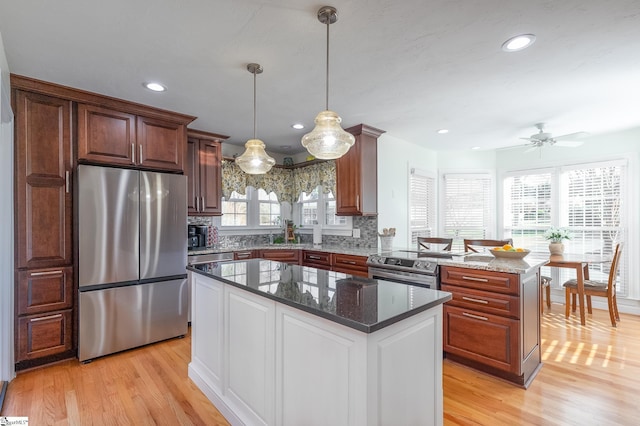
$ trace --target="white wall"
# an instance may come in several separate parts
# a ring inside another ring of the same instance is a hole
[[[420,146],[388,135],[384,133],[378,140],[377,146],[378,150],[378,232],[385,228],[396,228],[396,236],[393,243],[394,247],[408,247],[409,238],[408,219],[408,193],[409,171],[412,167],[437,173],[437,155],[435,151]]]
[[[13,290],[14,286],[13,273],[13,123],[13,116],[10,104],[10,94],[9,71],[1,35],[0,33],[0,168],[0,198],[5,201],[0,204],[0,381],[10,381],[15,375],[14,369],[13,342]]]

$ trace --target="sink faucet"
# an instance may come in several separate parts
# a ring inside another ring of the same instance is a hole
[[[270,233],[269,236],[269,245],[273,245],[274,241],[274,237],[272,233]]]

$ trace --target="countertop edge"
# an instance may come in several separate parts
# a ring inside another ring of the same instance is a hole
[[[387,319],[375,324],[368,325],[313,309],[313,308],[284,299],[271,294],[262,292],[247,286],[238,284],[225,278],[209,274],[196,268],[191,266],[187,266],[187,270],[197,273],[208,278],[214,279],[240,289],[308,313],[310,314],[364,333],[369,334],[387,327],[419,313],[443,304],[452,299],[451,293],[438,290],[428,290],[440,293],[440,297],[432,301],[391,318]],[[243,262],[242,260],[239,261],[226,261],[223,263]],[[215,264],[221,262],[211,262]]]

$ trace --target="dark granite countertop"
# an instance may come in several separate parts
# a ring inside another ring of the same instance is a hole
[[[368,248],[360,247],[346,247],[335,245],[292,244],[274,244],[270,245],[261,245],[245,247],[205,248],[207,249],[193,250],[189,250],[187,255],[198,255],[241,251],[254,250],[268,250],[277,249],[284,250],[299,249],[335,253],[356,255],[359,256],[368,256],[371,254],[376,254],[382,251],[378,248],[372,247]]]
[[[357,330],[366,333],[371,333],[443,303],[451,299],[451,293],[386,281],[356,277],[342,273],[260,259],[249,259],[229,262],[213,262],[189,266],[189,270],[251,292]]]

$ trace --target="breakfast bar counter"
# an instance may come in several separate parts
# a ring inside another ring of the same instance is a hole
[[[364,279],[341,273],[259,259],[193,265],[188,268],[192,290],[192,356],[188,375],[232,424],[334,424],[357,425],[384,424],[420,424],[439,425],[443,422],[442,399],[442,304],[451,298],[450,293],[380,280]]]

